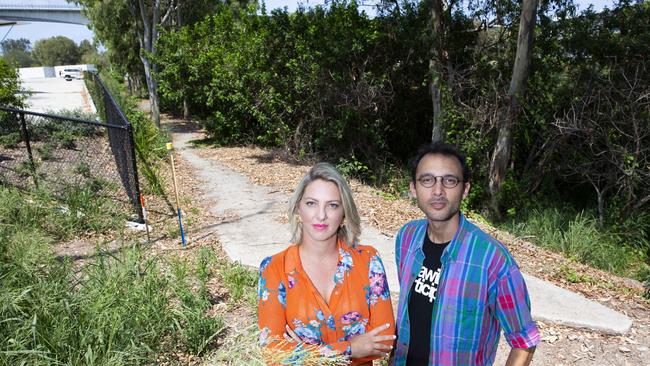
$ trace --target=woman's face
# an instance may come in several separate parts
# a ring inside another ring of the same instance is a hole
[[[344,216],[344,212],[341,200],[340,192],[336,184],[326,181],[318,179],[308,184],[300,201],[298,207],[298,213],[303,224],[302,229],[302,241],[309,240],[314,243],[318,243],[327,242],[331,240],[336,240],[336,235]]]

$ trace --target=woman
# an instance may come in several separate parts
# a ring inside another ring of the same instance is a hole
[[[347,183],[331,164],[319,163],[312,167],[299,184],[289,203],[289,218],[294,244],[278,254],[263,260],[260,266],[258,315],[260,332],[260,343],[276,357],[271,362],[288,364],[305,362],[305,358],[329,357],[339,360],[344,357],[354,365],[372,365],[372,360],[388,354],[394,341],[394,322],[389,290],[383,265],[376,250],[369,246],[357,245],[360,228],[360,218]]]

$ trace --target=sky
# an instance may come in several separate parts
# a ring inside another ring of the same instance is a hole
[[[73,40],[78,43],[85,39],[92,41],[93,37],[93,33],[86,26],[56,23],[42,22],[31,22],[28,24],[22,24],[11,27],[7,26],[0,27],[0,42],[4,39],[12,39],[25,38],[31,41],[32,47],[37,40],[57,36],[64,36]],[[324,3],[324,0],[266,0],[267,13],[272,9],[279,8],[286,6],[290,12],[296,9],[298,2],[311,6]],[[594,10],[598,11],[604,7],[611,7],[614,0],[577,0],[580,10],[586,9],[590,4],[594,4]],[[66,4],[66,0],[48,0],[48,3],[57,4]],[[372,7],[365,7],[367,13]],[[7,1],[0,0],[0,4]],[[17,3],[17,1],[8,1],[12,3]]]

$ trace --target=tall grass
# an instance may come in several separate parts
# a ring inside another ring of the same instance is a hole
[[[576,213],[570,210],[554,208],[546,209],[533,209],[526,215],[504,224],[505,229],[519,236],[524,237],[538,245],[563,254],[567,257],[582,263],[623,276],[644,280],[648,274],[650,270],[644,262],[643,254],[633,247],[626,245],[623,237],[616,233],[600,229],[596,218],[585,212]]]
[[[220,275],[222,280],[228,291],[231,302],[236,303],[242,302],[251,307],[257,305],[257,288],[258,276],[257,272],[250,269],[237,262],[231,262],[223,260],[219,262],[220,268]]]
[[[70,237],[81,230],[103,230],[106,226],[82,226],[81,220],[61,219],[60,216],[77,217],[72,207],[66,212],[59,209],[45,193],[26,195],[15,190],[0,187],[0,365],[111,365],[155,363],[158,355],[164,352],[188,352],[196,354],[203,353],[224,327],[221,318],[205,315],[211,304],[205,287],[210,275],[209,271],[211,252],[205,252],[195,261],[175,261],[169,263],[160,258],[148,257],[135,245],[114,254],[99,249],[91,263],[81,268],[76,267],[67,259],[55,258],[51,245],[61,238]],[[96,214],[87,200],[76,208],[88,218]],[[201,291],[194,290],[197,283]]]

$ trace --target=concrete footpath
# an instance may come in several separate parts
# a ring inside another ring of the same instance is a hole
[[[231,259],[256,268],[264,257],[277,253],[285,248],[290,238],[288,225],[279,223],[277,219],[285,214],[289,197],[270,188],[253,184],[242,174],[232,170],[213,160],[205,159],[198,156],[189,141],[200,138],[200,135],[193,133],[172,133],[175,147],[183,158],[196,170],[198,178],[204,182],[205,198],[213,200],[217,203],[212,212],[234,218],[217,225],[216,229],[224,249]],[[630,329],[632,322],[628,317],[584,297],[529,275],[525,276],[531,299],[533,317],[537,320],[614,334],[623,334]],[[364,225],[361,242],[372,245],[379,250],[386,269],[390,288],[394,291],[398,290],[398,286],[394,256],[394,238],[386,236],[368,225]]]

